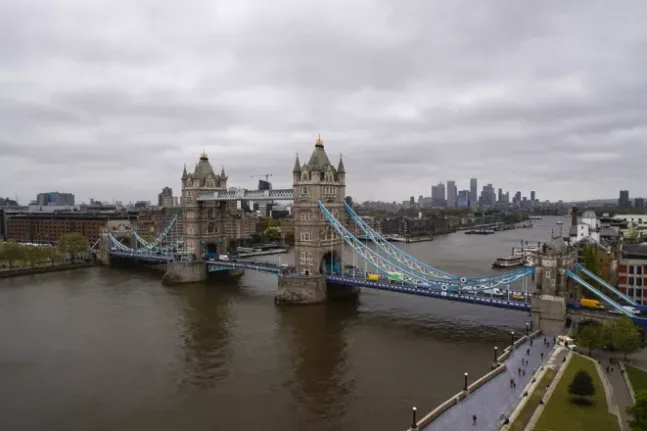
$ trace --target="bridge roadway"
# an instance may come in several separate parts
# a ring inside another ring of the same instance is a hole
[[[484,294],[463,294],[447,291],[436,290],[410,284],[401,284],[382,281],[368,281],[363,274],[331,275],[327,275],[327,281],[342,285],[352,286],[422,296],[467,303],[524,311],[530,311],[530,304],[522,301],[502,299],[488,297]],[[273,262],[235,261],[208,260],[209,272],[231,269],[250,269],[271,274],[298,277],[298,274],[291,273],[295,268],[288,266],[282,266]]]
[[[421,430],[426,431],[457,431],[461,430],[488,431],[498,430],[501,424],[501,414],[508,417],[517,401],[532,378],[535,371],[545,364],[549,357],[553,344],[553,336],[545,336],[549,342],[549,347],[545,347],[543,341],[545,337],[541,335],[534,340],[532,348],[527,341],[517,347],[506,361],[506,369],[500,374],[445,412],[430,424]],[[519,368],[527,370],[525,375],[517,373]],[[477,423],[473,426],[472,419],[473,414],[477,416]],[[511,379],[515,379],[516,387],[511,388],[510,383]],[[522,366],[522,359],[528,360],[528,366]],[[457,382],[461,382],[461,376],[457,376]],[[530,356],[525,352],[530,348]],[[543,360],[540,353],[544,354]]]

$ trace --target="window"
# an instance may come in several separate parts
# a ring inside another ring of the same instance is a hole
[[[629,265],[629,274],[634,274],[634,267],[633,265]]]
[[[628,296],[630,297],[634,297],[634,290],[633,288],[629,288],[628,291]]]
[[[634,286],[634,277],[628,277],[628,285],[630,286]]]
[[[301,190],[301,193],[304,194],[308,194],[308,187],[304,186],[303,186]]]
[[[312,240],[312,236],[310,232],[302,232],[300,235],[301,241],[310,241]]]
[[[636,289],[636,297],[642,297],[642,289]]]
[[[300,264],[303,265],[312,265],[313,260],[312,257],[312,251],[308,250],[302,250],[300,254]]]
[[[642,265],[637,265],[636,268],[636,274],[641,275],[642,275]]]
[[[638,286],[642,286],[642,283],[643,279],[639,277],[638,278],[637,276],[635,285]]]

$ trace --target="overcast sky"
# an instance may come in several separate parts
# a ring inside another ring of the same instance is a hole
[[[217,171],[224,165],[232,186],[253,187],[252,174],[272,173],[275,187],[290,186],[295,153],[307,160],[319,132],[334,163],[343,152],[349,193],[356,199],[404,200],[411,195],[429,195],[432,183],[456,179],[459,189],[467,187],[471,176],[511,191],[536,189],[539,199],[566,200],[617,196],[619,188],[628,188],[633,196],[647,193],[647,0],[626,1],[330,0],[313,2],[302,0],[46,0],[24,1],[0,0],[0,196],[19,197],[24,204],[39,192],[58,190],[77,194],[77,200],[154,200],[163,186],[171,186],[178,195],[183,164],[193,167],[204,147]]]

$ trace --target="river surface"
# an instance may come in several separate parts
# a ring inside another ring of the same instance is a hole
[[[276,278],[248,271],[238,282],[163,288],[159,275],[100,267],[88,269],[0,280],[0,430],[236,430],[404,430],[409,424],[412,405],[423,414],[462,388],[464,371],[478,377],[489,370],[494,346],[505,347],[511,329],[522,333],[529,318],[527,313],[387,292],[363,290],[358,303],[332,303],[310,306],[275,307]],[[397,245],[418,258],[448,272],[469,275],[490,274],[493,258],[507,255],[522,238],[530,242],[548,241],[558,217],[544,217],[531,229],[512,230],[488,236],[466,235],[462,232],[438,237],[432,242]],[[274,255],[260,260],[280,259]],[[354,262],[348,253],[346,263]],[[292,258],[281,255],[282,262]]]

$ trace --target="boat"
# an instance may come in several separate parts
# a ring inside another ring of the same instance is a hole
[[[466,234],[470,234],[487,235],[493,234],[496,232],[492,229],[471,229],[473,230],[468,230],[464,233]]]
[[[523,256],[514,255],[516,256],[510,256],[501,258],[497,258],[492,265],[495,268],[507,268],[520,266],[524,266],[527,262],[526,258]]]
[[[531,220],[541,220],[542,218],[542,216],[538,215],[532,215],[528,218]]]
[[[560,220],[559,220],[555,223],[558,225],[562,225],[564,223]]]

